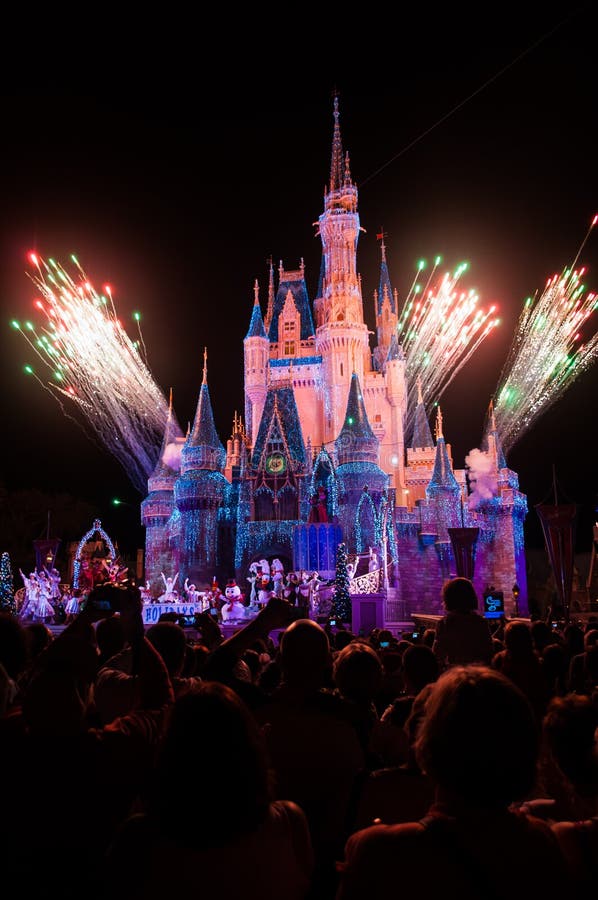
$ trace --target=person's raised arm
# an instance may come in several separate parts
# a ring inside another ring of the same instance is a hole
[[[255,641],[267,639],[271,631],[280,628],[285,628],[292,622],[296,612],[293,606],[287,601],[273,595],[257,616],[229,638],[221,643],[210,655],[207,660],[205,672],[205,678],[216,680],[226,679],[230,675],[235,664],[240,657]]]

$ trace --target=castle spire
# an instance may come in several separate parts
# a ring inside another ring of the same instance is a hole
[[[384,239],[387,235],[381,228],[381,232],[376,235],[381,244],[381,255],[380,276],[377,297],[377,309],[378,315],[381,315],[385,299],[388,298],[391,312],[396,315],[397,311],[395,293],[392,288],[387,264],[386,253],[386,248]]]
[[[443,438],[443,421],[442,414],[440,406],[438,406],[435,427],[435,433],[436,441]]]
[[[442,430],[442,414],[439,406],[438,408],[435,428],[436,434],[436,449],[433,473],[429,483],[426,488],[426,493],[429,498],[448,493],[455,494],[460,494],[460,488],[454,474]]]
[[[488,415],[488,424],[482,445],[483,449],[493,453],[497,471],[508,467],[497,428],[492,398],[490,401]]]
[[[432,448],[434,444],[424,404],[420,378],[418,377],[417,384],[418,400],[415,412],[413,433],[411,443],[411,449],[417,449]]]
[[[173,410],[173,391],[170,387],[169,402],[169,407],[161,446],[156,465],[148,481],[149,491],[160,489],[160,485],[164,480],[178,472],[180,461],[176,445],[182,438],[182,433]]]
[[[254,302],[248,331],[245,337],[248,338],[256,337],[267,338],[267,334],[262,316],[261,309],[259,302],[259,285],[257,277],[254,284]]]
[[[274,284],[274,272],[272,256],[270,256],[268,260],[269,266],[268,298],[267,305],[267,309],[264,324],[266,332],[268,332],[272,321],[274,310],[275,293]]]
[[[356,462],[367,461],[377,463],[379,454],[379,442],[372,429],[369,422],[360,386],[358,375],[353,371],[350,385],[345,417],[343,426],[335,442],[339,465],[350,462]]]
[[[340,115],[339,111],[338,94],[335,94],[333,114],[334,118],[334,124],[330,176],[330,192],[336,191],[340,189],[343,183],[343,153],[339,119]]]
[[[207,348],[204,348],[204,356],[203,377],[194,421],[182,452],[182,468],[186,471],[193,469],[222,469],[226,455],[224,448],[216,431],[213,413],[207,381]]]

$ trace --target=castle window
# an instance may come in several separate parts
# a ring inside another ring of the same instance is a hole
[[[343,377],[344,371],[343,363],[341,361],[340,366],[340,376]]]
[[[295,352],[295,341],[286,340],[288,341],[284,341],[284,347],[283,352],[285,356],[294,356]]]
[[[284,330],[285,336],[288,336],[295,333],[295,321],[284,321]]]
[[[374,418],[375,422],[381,422],[381,416],[380,414],[376,414]]]

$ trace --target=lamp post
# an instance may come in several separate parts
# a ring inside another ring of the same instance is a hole
[[[513,600],[514,604],[513,608],[514,616],[519,618],[519,607],[518,600],[520,592],[519,584],[515,583],[512,588]]]

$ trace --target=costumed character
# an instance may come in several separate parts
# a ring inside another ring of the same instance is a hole
[[[349,581],[353,580],[358,567],[359,559],[358,555],[357,557],[352,558],[347,561],[347,570]]]
[[[297,603],[297,589],[299,582],[298,575],[294,572],[290,572],[284,584],[283,591],[283,598],[285,599],[294,607]]]
[[[26,591],[26,600],[24,606],[21,611],[21,617],[26,618],[31,618],[35,620],[44,620],[53,617],[55,613],[54,608],[47,598],[46,588],[36,571],[31,572],[28,579],[21,570],[19,570],[25,583]]]
[[[145,585],[139,588],[142,601],[144,604],[152,602],[152,598],[149,580],[146,580]]]
[[[281,561],[276,558],[272,561],[271,570],[272,590],[277,597],[282,598],[283,594],[284,580],[284,568]]]
[[[311,586],[308,574],[302,570],[300,579],[296,587],[297,604],[302,610],[305,617],[309,616],[309,610],[311,590]]]
[[[81,559],[80,574],[79,579],[81,590],[82,588],[83,593],[88,593],[94,588],[94,576],[91,562],[88,557]]]
[[[257,562],[252,562],[249,567],[249,574],[247,577],[247,581],[251,584],[249,600],[249,607],[255,608],[257,604],[256,582],[258,581],[258,569],[259,567]]]
[[[267,604],[272,592],[272,582],[269,570],[265,572],[263,571],[258,580],[257,586],[258,590],[258,606],[261,608]]]
[[[379,570],[379,562],[376,550],[369,546],[369,556],[368,571],[371,572]]]
[[[60,583],[61,577],[59,571],[53,566],[49,572],[45,566],[44,571],[49,579],[52,587],[50,599],[57,601],[61,599],[61,594]]]
[[[233,621],[245,618],[245,614],[246,608],[243,601],[243,595],[240,588],[234,579],[230,579],[227,583],[225,590],[225,602],[222,607],[221,614],[223,622],[229,621]]]
[[[196,585],[192,583],[190,585],[188,577],[186,578],[184,584],[184,589],[187,600],[188,603],[196,606],[203,611],[203,596],[201,592],[197,590]]]
[[[313,571],[311,575],[308,579],[309,590],[308,599],[310,613],[314,616],[320,612],[319,592],[320,584],[325,583],[319,578],[319,574],[317,571]]]
[[[179,573],[177,572],[174,577],[166,577],[162,571],[161,576],[165,586],[165,592],[159,597],[159,601],[163,603],[177,603],[179,598],[175,586]]]
[[[219,587],[216,577],[214,577],[211,585],[206,595],[208,604],[207,611],[216,621],[221,621],[221,610],[224,600],[224,596]]]
[[[317,492],[313,494],[310,500],[311,507],[308,519],[308,522],[313,523],[324,523],[329,521],[327,507],[327,489],[322,485],[317,487]]]
[[[72,622],[79,612],[79,597],[68,589],[62,594],[62,602],[66,618],[65,619],[65,624]]]

